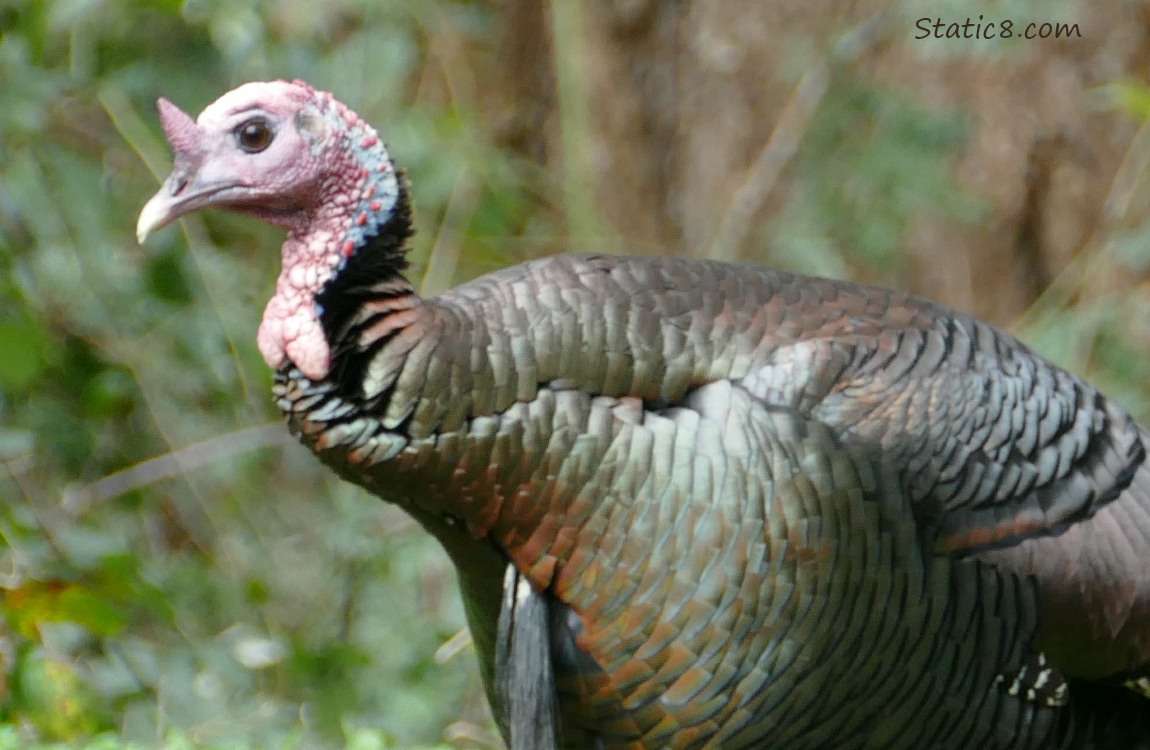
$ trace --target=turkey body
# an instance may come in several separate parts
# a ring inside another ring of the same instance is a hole
[[[419,304],[417,331],[389,390],[348,395],[332,383],[312,383],[290,367],[281,372],[276,394],[293,430],[343,476],[406,508],[445,543],[471,601],[495,602],[502,555],[569,610],[556,632],[560,702],[571,747],[833,747],[943,748],[1080,746],[1087,721],[1070,710],[1018,698],[998,684],[1037,649],[1059,668],[1090,677],[1123,674],[1147,662],[1147,500],[1141,429],[1101,395],[986,324],[894,292],[744,266],[670,259],[562,256],[516,266]],[[493,617],[473,609],[473,628],[488,653]],[[346,329],[350,339],[370,340],[371,317]]]
[[[407,189],[374,131],[334,98],[301,82],[246,83],[192,118],[161,99],[161,121],[176,154],[174,172],[140,214],[139,236],[204,205],[219,206],[288,227],[281,274],[259,331],[260,350],[277,373],[275,396],[291,430],[339,475],[404,508],[441,542],[456,568],[489,697],[515,750],[534,745],[515,738],[513,711],[500,676],[525,673],[540,685],[539,706],[557,705],[561,745],[571,748],[1150,748],[1150,472],[1146,467],[1147,433],[1105,396],[987,324],[902,293],[748,266],[668,258],[557,256],[504,269],[431,299],[421,299],[402,273],[410,222]],[[503,645],[523,590],[522,627],[543,636],[535,660]]]

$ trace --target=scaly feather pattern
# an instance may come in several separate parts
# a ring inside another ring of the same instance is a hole
[[[202,205],[222,205],[288,226],[278,307],[269,304],[264,352],[277,372],[275,395],[292,431],[339,475],[404,508],[439,539],[455,564],[489,692],[509,741],[526,734],[508,718],[557,703],[561,746],[616,748],[1125,748],[1150,746],[1150,706],[1138,690],[1150,672],[1150,479],[1145,460],[1146,432],[1105,396],[985,323],[902,293],[752,267],[664,258],[559,256],[504,269],[429,300],[420,298],[403,276],[403,246],[410,231],[408,191],[373,133],[349,111],[301,82],[241,86],[194,121],[172,115],[182,167],[140,215],[141,234]],[[261,121],[274,136],[245,160],[230,153],[254,142]],[[318,285],[294,269],[300,265],[332,269]],[[221,194],[219,187],[222,160],[235,175]],[[314,318],[323,340],[298,337]]]

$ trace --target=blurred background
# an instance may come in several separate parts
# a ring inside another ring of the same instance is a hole
[[[278,270],[279,231],[213,211],[186,220],[138,248],[133,237],[136,214],[170,166],[153,107],[160,94],[194,113],[235,84],[254,79],[301,77],[332,92],[375,124],[413,181],[417,215],[413,273],[429,294],[507,264],[566,250],[724,258],[888,285],[924,294],[1008,328],[1057,362],[1091,379],[1144,420],[1150,418],[1150,6],[1127,0],[777,0],[422,0],[0,1],[0,749],[500,748],[484,700],[449,565],[438,549],[399,512],[340,482],[286,436],[268,392],[271,375],[255,349],[254,333]],[[978,15],[1013,23],[1014,39],[932,38]],[[1068,24],[1066,38],[1019,38],[1029,24]]]

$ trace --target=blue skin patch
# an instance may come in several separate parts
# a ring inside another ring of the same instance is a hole
[[[366,174],[361,187],[361,200],[350,214],[350,222],[343,239],[344,249],[351,243],[353,252],[365,242],[368,237],[378,234],[380,227],[390,219],[399,194],[399,180],[388,152],[374,129],[349,110],[341,106],[330,97],[321,108],[319,113],[329,126],[329,132],[339,133],[342,141],[341,149],[354,156],[354,160]],[[346,266],[347,251],[336,267],[337,273]]]

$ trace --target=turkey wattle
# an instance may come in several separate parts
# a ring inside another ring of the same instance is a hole
[[[259,350],[277,372],[276,397],[291,430],[339,475],[404,508],[443,543],[456,568],[486,683],[509,743],[540,748],[553,737],[548,718],[534,740],[523,736],[524,713],[555,711],[564,747],[964,748],[1141,747],[1150,744],[1150,702],[1136,690],[1150,666],[1150,473],[1145,464],[1147,433],[1108,398],[987,324],[903,293],[752,267],[665,258],[560,256],[511,267],[425,300],[403,276],[410,210],[407,188],[374,130],[330,95],[298,81],[241,85],[193,118],[161,99],[161,122],[175,153],[174,171],[140,214],[139,238],[195,209],[213,205],[287,227],[282,269],[258,333]]]

